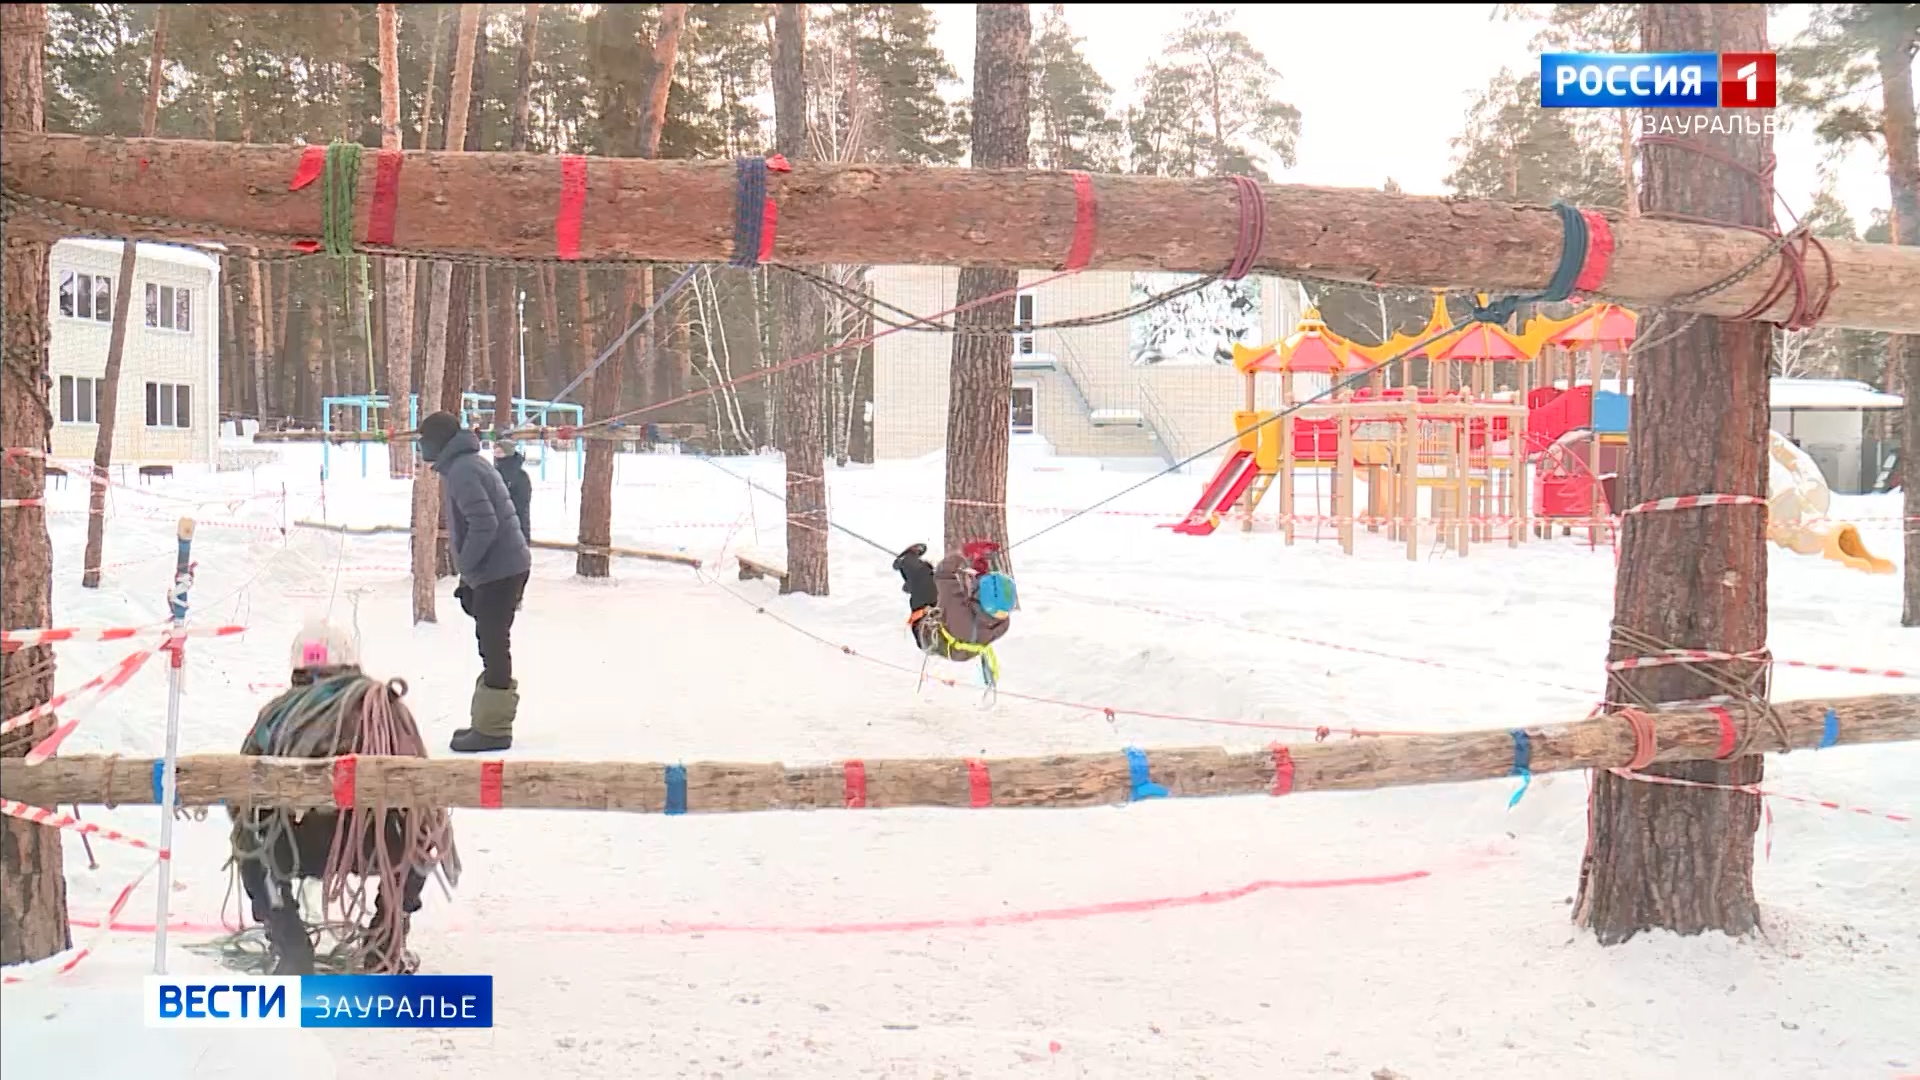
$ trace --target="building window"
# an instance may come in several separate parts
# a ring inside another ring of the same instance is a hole
[[[1032,355],[1035,351],[1035,336],[1033,332],[1035,321],[1035,299],[1032,293],[1019,293],[1016,299],[1016,331],[1014,338],[1016,355]]]
[[[1035,430],[1035,388],[1029,384],[1012,387],[1011,404],[1011,430],[1013,434],[1032,434]]]
[[[85,424],[97,423],[100,400],[102,379],[62,375],[60,379],[60,419],[62,423]]]
[[[110,324],[112,317],[112,278],[107,276],[69,271],[61,271],[59,279],[58,305],[61,316]]]
[[[191,428],[191,391],[188,385],[146,382],[146,423],[148,427],[171,428]]]
[[[192,330],[192,318],[191,289],[184,287],[166,286],[149,283],[145,286],[146,327],[188,332]]]

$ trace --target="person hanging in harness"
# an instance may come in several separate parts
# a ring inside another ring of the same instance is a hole
[[[926,654],[964,663],[979,658],[984,680],[990,688],[998,682],[998,662],[991,646],[1010,630],[1010,614],[1017,604],[1012,579],[1000,567],[999,546],[983,540],[966,543],[960,553],[948,553],[936,567],[925,561],[926,545],[915,543],[897,556],[892,566],[903,578],[903,590],[911,598],[907,626],[917,646]]]

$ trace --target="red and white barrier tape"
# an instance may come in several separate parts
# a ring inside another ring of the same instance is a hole
[[[98,628],[53,627],[0,631],[0,647],[7,651],[33,646],[68,641],[101,642],[125,640],[150,635],[171,639],[178,637],[223,637],[246,633],[247,627],[239,625],[190,625],[175,631],[169,623],[157,623],[146,626]]]
[[[1621,671],[1685,664],[1739,662],[1763,662],[1769,659],[1765,652],[1734,653],[1706,650],[1686,650],[1674,649],[1655,656],[1624,659],[1607,663],[1606,670]],[[1836,664],[1771,658],[1771,663],[1778,666],[1840,674],[1899,679],[1920,679],[1920,672],[1909,672],[1897,669],[1880,669]]]
[[[112,668],[74,689],[57,695],[0,724],[0,735],[31,725],[76,699],[92,694],[92,699],[85,707],[69,714],[64,721],[29,751],[25,759],[27,765],[37,765],[54,755],[60,745],[77,727],[80,721],[94,705],[127,683],[158,650],[143,650],[129,655]]]
[[[96,837],[153,852],[160,858],[171,857],[155,845],[108,828],[81,821],[69,815],[9,799],[0,799],[0,815],[10,816],[45,826]]]
[[[1906,814],[1847,805],[1828,800],[1763,789],[1756,785],[1726,785],[1669,777],[1654,776],[1623,768],[1613,768],[1610,772],[1628,779],[1662,785],[1737,792],[1765,798],[1773,798],[1835,811],[1843,811],[1862,816],[1879,818],[1902,824],[1912,824],[1913,816]]]
[[[99,928],[90,940],[71,957],[56,967],[38,970],[27,976],[6,975],[0,982],[6,985],[16,985],[41,974],[63,975],[69,972],[94,951],[111,933],[119,915],[124,909],[135,891],[160,864],[160,860],[156,859],[120,891],[104,919],[99,921]]]

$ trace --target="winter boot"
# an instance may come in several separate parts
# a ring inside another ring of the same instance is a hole
[[[301,918],[296,903],[289,901],[271,909],[265,921],[272,966],[270,972],[274,977],[315,974],[315,952],[307,928]]]
[[[505,690],[488,687],[477,678],[471,708],[471,727],[458,730],[452,738],[450,746],[453,751],[467,753],[502,751],[512,747],[512,728],[518,707],[517,679]]]

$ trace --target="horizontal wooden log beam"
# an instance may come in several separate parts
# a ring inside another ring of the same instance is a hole
[[[670,563],[698,569],[704,564],[700,558],[683,552],[614,546],[605,548],[593,548],[612,556]],[[412,535],[408,527],[393,525],[353,526],[332,523],[299,520],[294,522],[294,527],[356,536]],[[535,538],[530,543],[531,548],[578,553],[582,549],[579,543]]]
[[[1128,759],[1119,752],[1004,759],[874,759],[860,763],[867,808],[978,806],[976,776],[983,769],[994,807],[1073,807],[1123,803],[1134,798]],[[1499,778],[1511,774],[1516,741],[1507,729],[1289,745],[1292,792],[1345,791]],[[500,765],[499,807],[660,813],[667,808],[669,765],[632,762],[546,762],[507,760]],[[847,806],[850,781],[846,763],[789,767],[779,763],[695,763],[684,766],[684,810],[690,814],[841,808]],[[181,805],[253,804],[314,808],[334,806],[335,772],[332,762],[198,755],[180,758],[177,776]],[[32,767],[17,759],[0,759],[0,796],[47,808],[59,804],[152,804],[153,759],[94,755],[58,757]],[[1750,732],[1754,752],[1818,747],[1832,710],[1837,746],[1920,739],[1920,695],[1883,695],[1776,706],[1789,740],[1784,747],[1764,721]],[[362,757],[354,764],[355,805],[481,807],[483,761]],[[1277,755],[1271,750],[1235,752],[1215,747],[1149,750],[1149,777],[1176,798],[1273,793]],[[1624,718],[1612,715],[1580,722],[1527,728],[1533,773],[1624,766],[1634,757],[1634,734]],[[1656,762],[1705,760],[1718,754],[1723,732],[1716,716],[1699,708],[1659,711]]]
[[[227,242],[282,249],[321,237],[322,183],[289,190],[303,147],[8,132],[0,148],[0,187],[66,223],[59,229],[20,213],[10,228],[158,240]],[[1077,199],[1067,174],[898,166],[795,163],[793,171],[768,176],[768,193],[780,206],[774,259],[791,264],[915,264],[1037,269],[1061,265],[1075,237]],[[1271,183],[1265,186],[1266,230],[1255,271],[1448,290],[1533,291],[1547,281],[1558,262],[1563,228],[1550,208]],[[391,247],[402,252],[554,259],[563,163],[548,155],[407,151],[393,191]],[[663,262],[721,262],[733,254],[735,163],[588,158],[577,256],[587,260],[640,258]],[[1229,180],[1098,176],[1091,268],[1215,272],[1230,264],[1240,235],[1238,202]],[[1764,255],[1770,241],[1741,229],[1610,215],[1616,250],[1598,293],[1651,309],[1723,279]],[[1826,311],[1824,325],[1920,334],[1920,248],[1826,240],[1839,286]],[[1779,258],[1683,310],[1724,317],[1741,313],[1765,297]],[[371,153],[362,166],[352,236],[364,239],[378,184]],[[1761,314],[1775,320],[1786,317],[1788,297]],[[1817,257],[1807,276],[1825,280]]]

